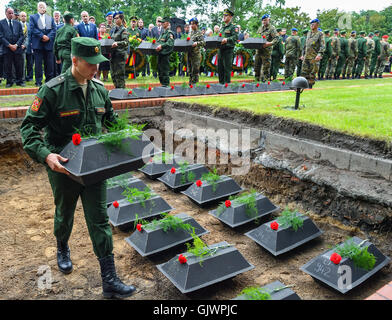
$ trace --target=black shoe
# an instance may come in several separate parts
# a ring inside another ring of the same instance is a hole
[[[111,255],[104,258],[98,259],[100,264],[103,289],[103,294],[104,298],[123,298],[131,296],[136,289],[134,286],[127,286],[117,277],[114,262],[114,257],[115,256]]]
[[[379,75],[378,78],[383,78],[383,76],[381,75]]]
[[[342,79],[346,79],[346,76],[342,76]]]
[[[13,84],[11,83],[6,83],[6,88],[8,88],[12,87]]]
[[[72,262],[70,258],[70,250],[67,243],[57,240],[57,260],[58,266],[61,272],[65,273],[63,274],[68,274],[72,272],[73,268]]]
[[[369,79],[369,77],[367,75],[363,78],[368,79]]]
[[[18,85],[18,86],[25,87],[26,87],[26,84],[25,83],[21,83],[19,84]]]
[[[35,86],[40,87],[42,86],[42,83],[35,83]]]

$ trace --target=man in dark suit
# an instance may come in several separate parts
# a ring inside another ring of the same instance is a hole
[[[162,18],[163,17],[157,17],[156,20],[156,26],[151,30],[152,36],[153,38],[158,39],[163,32],[164,32],[164,27],[163,29],[162,24],[163,23],[159,22]]]
[[[45,82],[47,82],[54,77],[54,68],[53,47],[56,34],[56,27],[53,18],[46,14],[46,4],[43,2],[39,2],[37,6],[39,12],[30,16],[30,24],[32,47],[35,63],[35,82],[36,86],[41,86],[43,77],[42,70],[42,62],[44,62],[45,76]]]
[[[23,54],[22,45],[24,42],[24,37],[23,33],[22,24],[18,20],[14,20],[14,10],[11,8],[7,8],[5,14],[6,12],[6,18],[0,21],[0,38],[2,42],[4,52],[3,53],[4,70],[6,81],[7,79],[6,87],[10,87],[13,85],[13,81],[12,68],[15,67],[15,80],[16,84],[21,86],[25,86],[23,79]]]
[[[89,14],[85,11],[81,12],[81,17],[82,21],[76,26],[76,29],[80,37],[89,37],[98,40],[98,33],[96,25],[93,23],[89,22]]]

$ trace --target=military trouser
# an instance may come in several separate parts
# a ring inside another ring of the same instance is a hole
[[[116,89],[117,88],[125,88],[125,66],[127,58],[127,54],[126,51],[123,55],[123,53],[113,53],[110,62],[110,70],[113,83]]]
[[[376,74],[378,58],[378,55],[377,55],[373,53],[370,66],[370,75]]]
[[[281,60],[280,56],[272,56],[271,67],[270,74],[272,79],[274,80],[278,77],[277,76],[279,69],[281,61]]]
[[[352,74],[354,69],[355,61],[355,57],[348,57],[346,64],[345,65],[346,71],[345,75],[346,73],[347,78],[351,77]]]
[[[309,85],[313,85],[315,83],[316,75],[318,74],[319,66],[320,62],[313,59],[304,59],[303,62],[302,72],[301,76],[305,77],[308,80],[309,84]]]
[[[324,78],[326,72],[327,64],[328,66],[329,57],[327,56],[323,56],[323,57],[320,61],[320,65],[319,72],[318,74],[319,78]]]
[[[385,59],[377,59],[377,63],[375,71],[375,75],[382,76],[383,73],[385,69],[385,67],[387,64],[387,60]]]
[[[335,77],[339,78],[343,71],[344,66],[346,62],[347,57],[345,56],[339,56],[339,60],[338,58],[336,69],[334,74],[335,76]]]
[[[61,61],[62,65],[62,68],[61,73],[64,73],[68,68],[72,66],[71,54],[70,50],[66,50],[62,49],[63,50],[59,50],[59,57]]]
[[[157,65],[158,69],[158,74],[159,80],[162,86],[168,86],[170,83],[170,79],[169,75],[170,69],[170,54],[159,54],[158,57],[158,61]]]
[[[296,56],[288,57],[286,55],[285,66],[285,77],[286,79],[293,76],[295,71],[296,66],[298,58]]]
[[[358,56],[357,63],[355,71],[355,75],[357,76],[361,76],[364,66],[365,60],[366,57],[364,56]]]
[[[338,56],[331,56],[328,62],[328,64],[326,72],[326,76],[329,78],[333,77],[335,73],[337,65],[337,61]]]
[[[260,80],[264,82],[270,78],[271,60],[272,50],[272,46],[268,48],[260,49],[256,50],[254,69],[255,71],[255,77],[256,81],[260,81]]]
[[[94,253],[98,258],[102,258],[112,254],[113,248],[113,244],[112,233],[107,214],[106,197],[106,181],[100,182],[87,187],[80,184],[71,179],[65,174],[52,171],[47,165],[48,176],[52,189],[54,200],[56,206],[54,220],[54,234],[57,239],[64,242],[68,242],[71,234],[74,220],[74,214],[79,196],[81,197],[85,218],[88,230],[93,246]]]
[[[188,61],[188,66],[187,70],[189,73],[189,84],[194,84],[199,82],[199,77],[201,58],[201,52],[194,54],[189,53],[187,61]]]
[[[219,49],[218,54],[218,65],[219,83],[221,84],[230,83],[231,81],[231,75],[233,60],[233,48],[227,48],[225,49]]]
[[[370,72],[370,67],[371,59],[372,55],[368,56],[370,55],[366,56],[366,60],[364,64],[365,73],[365,77],[369,76]]]

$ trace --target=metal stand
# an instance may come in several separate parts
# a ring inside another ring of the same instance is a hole
[[[299,105],[300,98],[300,94],[302,93],[304,89],[297,88],[296,91],[296,98],[295,105],[293,108],[292,106],[284,107],[286,109],[293,110],[297,111],[295,110],[300,110]],[[303,104],[302,108],[306,107]]]

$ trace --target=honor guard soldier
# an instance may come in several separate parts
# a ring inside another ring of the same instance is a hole
[[[367,41],[365,38],[365,31],[361,31],[360,33],[360,37],[357,41],[358,45],[358,55],[356,68],[355,73],[355,78],[360,79],[364,66],[367,54]]]
[[[301,54],[301,44],[300,39],[298,35],[298,31],[296,28],[292,28],[292,35],[287,38],[285,45],[285,79],[292,80],[293,74],[294,74],[298,59],[300,58]]]
[[[174,45],[174,33],[170,29],[170,17],[165,17],[157,22],[161,22],[164,30],[162,34],[158,38],[157,42],[159,45],[156,49],[158,52],[158,74],[159,80],[162,86],[165,87],[169,86],[170,82],[169,71],[170,73],[170,54],[172,53]]]
[[[358,52],[358,47],[356,37],[356,31],[352,31],[351,34],[350,38],[348,41],[348,56],[347,63],[346,76],[348,80],[352,75],[352,79],[354,79],[354,75],[355,71],[354,69],[356,58],[357,60]]]
[[[188,53],[188,58],[189,80],[189,84],[194,84],[199,82],[199,78],[201,59],[201,50],[205,45],[204,37],[198,26],[199,23],[197,18],[192,18],[189,22],[191,28],[190,37],[193,42],[192,49]]]
[[[54,215],[54,234],[57,240],[57,261],[60,271],[66,274],[72,272],[73,268],[68,243],[72,230],[76,205],[79,197],[81,197],[85,218],[95,254],[100,264],[104,298],[122,298],[130,296],[136,289],[132,286],[127,286],[117,276],[114,262],[112,233],[107,214],[106,199],[106,180],[89,186],[84,186],[68,177],[69,173],[62,164],[69,160],[58,155],[71,140],[73,135],[78,131],[82,134],[100,134],[106,121],[115,122],[117,117],[113,110],[108,94],[102,83],[94,78],[99,63],[107,60],[101,53],[100,41],[87,37],[78,37],[71,40],[72,67],[59,76],[44,84],[39,90],[31,106],[27,112],[20,129],[24,149],[32,159],[45,165],[52,190],[56,209]],[[45,130],[44,138],[41,137],[41,131]]]

